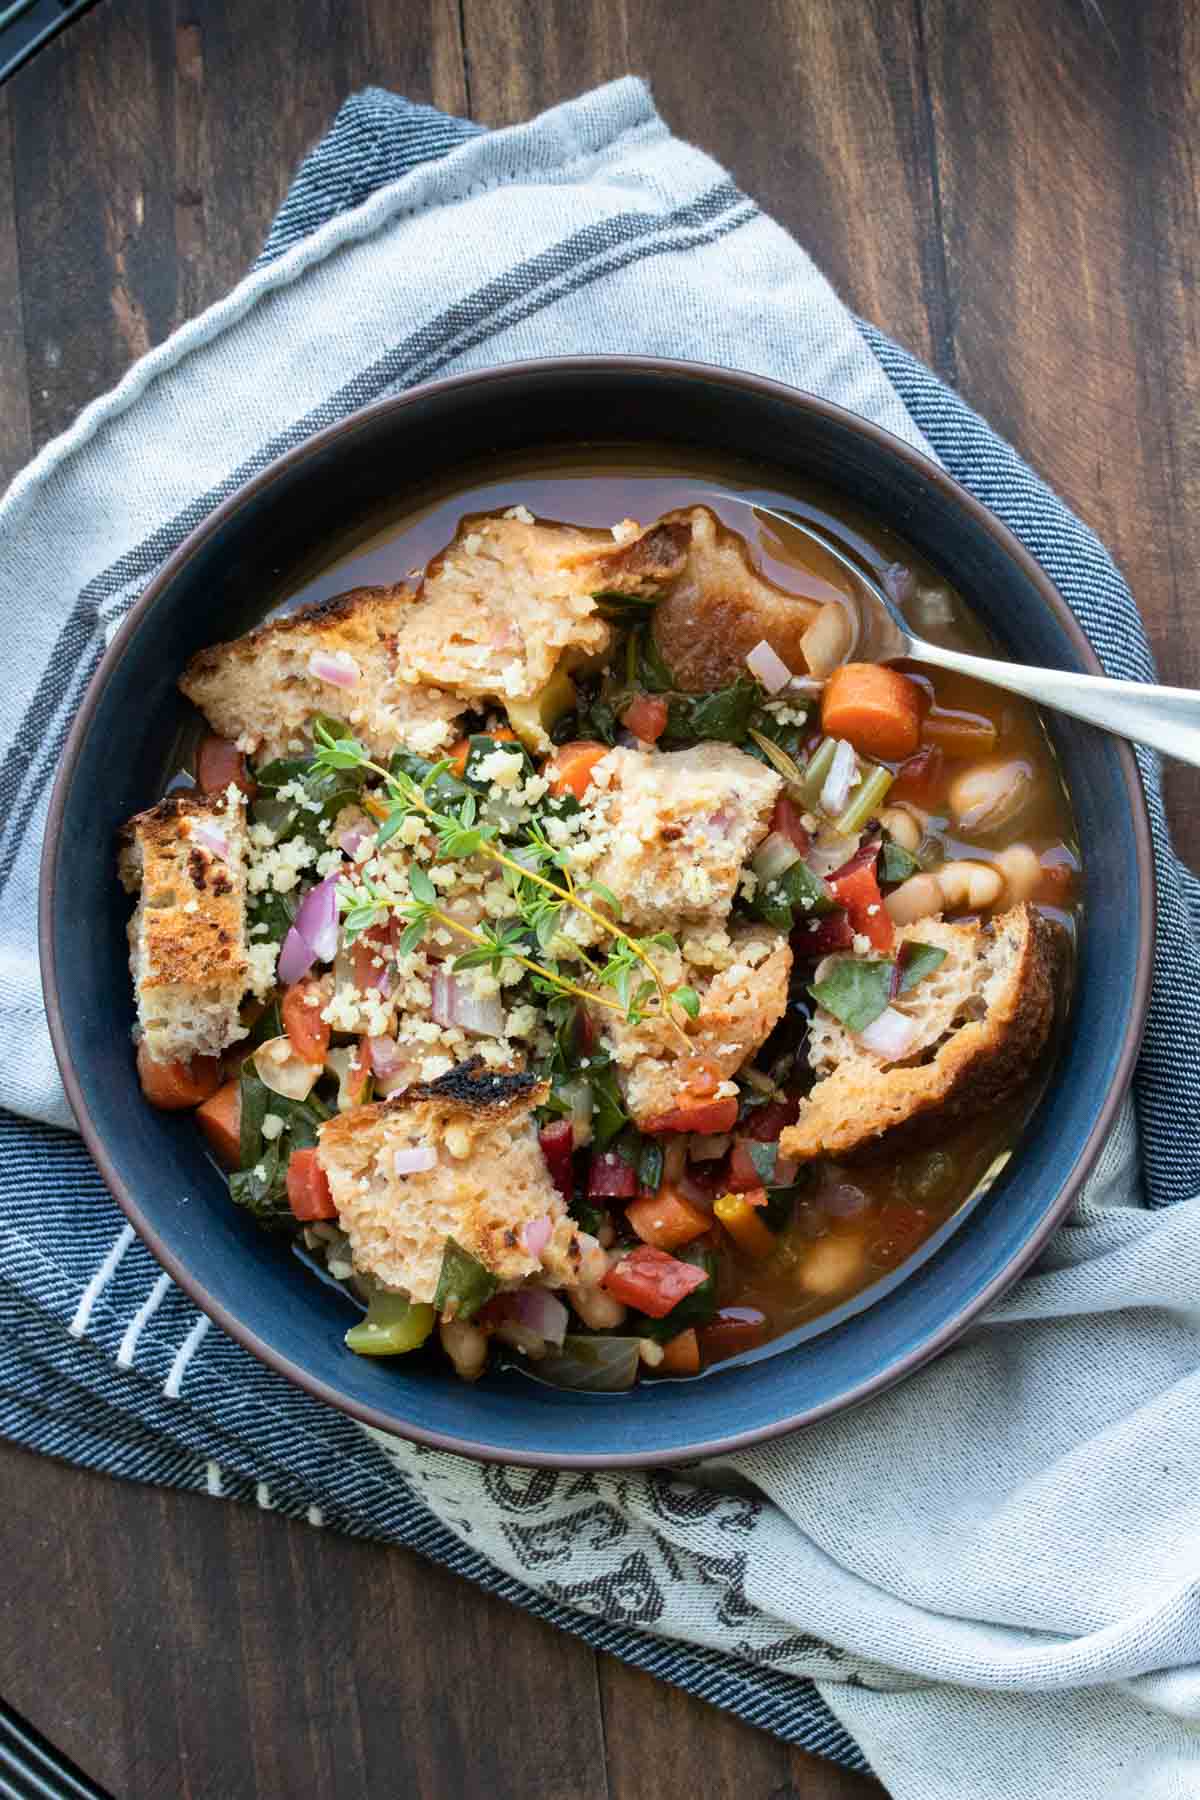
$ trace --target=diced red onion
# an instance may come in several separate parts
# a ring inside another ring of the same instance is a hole
[[[310,891],[301,903],[288,939],[296,933],[311,953],[310,961],[333,962],[338,946],[338,907],[337,894],[338,876],[334,874],[327,877]],[[281,955],[281,979],[299,979],[282,975],[282,959]]]
[[[856,753],[852,745],[844,740],[839,740],[820,795],[820,806],[831,818],[840,814],[846,806],[857,765]]]
[[[385,1078],[397,1072],[407,1060],[406,1055],[400,1048],[395,1039],[389,1036],[367,1038],[367,1050],[373,1074]]]
[[[779,831],[771,831],[753,856],[751,867],[754,873],[763,884],[777,880],[801,858],[801,852],[792,840]]]
[[[277,979],[285,986],[289,986],[305,977],[315,961],[315,953],[294,925],[289,928],[284,938],[277,964]]]
[[[763,639],[746,655],[745,662],[750,671],[759,681],[768,694],[775,695],[792,681],[792,672],[777,654],[767,640]]]
[[[230,857],[230,846],[227,834],[223,827],[208,818],[194,818],[191,823],[190,836],[193,841],[223,861],[228,862]]]
[[[361,681],[362,671],[359,664],[348,652],[340,651],[335,652],[313,651],[308,660],[308,671],[318,680],[343,689],[353,688]]]
[[[858,1034],[860,1042],[875,1054],[888,1061],[899,1060],[909,1051],[919,1034],[920,1028],[918,1022],[889,1006],[874,1021]]]
[[[499,994],[479,997],[452,973],[439,968],[431,975],[432,1017],[439,1024],[450,1027],[455,1026],[470,1034],[501,1038],[504,1031],[504,1012]]]
[[[344,854],[353,859],[357,850],[361,845],[371,834],[366,827],[356,826],[347,829],[339,835],[338,844]]]
[[[507,1324],[515,1324],[547,1343],[561,1348],[569,1320],[567,1309],[551,1292],[541,1287],[529,1287],[499,1294],[487,1303],[486,1316],[488,1322],[501,1327]]]
[[[410,1148],[400,1149],[394,1152],[393,1159],[394,1174],[398,1177],[402,1177],[431,1170],[437,1165],[438,1158],[437,1153],[431,1146],[415,1146]]]
[[[545,1214],[527,1223],[522,1227],[520,1234],[522,1245],[531,1256],[539,1258],[551,1238],[553,1227],[549,1214]]]

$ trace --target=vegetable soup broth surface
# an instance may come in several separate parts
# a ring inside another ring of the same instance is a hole
[[[523,507],[540,520],[606,528],[627,518],[645,525],[672,510],[703,504],[746,538],[763,573],[788,591],[819,603],[852,601],[852,580],[833,558],[777,518],[752,513],[729,497],[795,513],[832,533],[890,585],[913,628],[935,641],[968,651],[994,653],[994,648],[961,599],[900,537],[835,494],[748,466],[689,458],[683,451],[599,446],[551,451],[459,473],[451,484],[424,492],[392,516],[359,524],[275,597],[273,610],[289,613],[358,586],[412,581],[453,538],[463,516]],[[1045,1079],[1043,1070],[1012,1103],[934,1139],[927,1147],[842,1165],[825,1159],[801,1166],[791,1197],[772,1216],[778,1244],[771,1256],[749,1256],[729,1233],[714,1226],[719,1305],[761,1311],[760,1340],[773,1340],[836,1308],[910,1260],[925,1240],[982,1190],[1018,1139]],[[1038,902],[1073,934],[1078,856],[1069,805],[1046,734],[1032,707],[961,677],[913,666],[931,707],[926,725],[942,752],[922,794],[922,868],[964,857],[988,864],[1016,841],[1029,846],[1052,872]],[[953,823],[948,796],[956,776],[981,760],[979,746],[991,735],[990,761],[1018,762],[1026,778],[1026,800],[1013,822],[987,818],[973,828]],[[803,1047],[815,964],[796,959],[789,1011],[754,1063],[762,1069],[785,1036],[800,1047],[798,1070],[805,1071]],[[753,1333],[742,1343],[733,1320],[725,1356],[756,1347]],[[814,1079],[804,1071],[793,1082],[799,1092]]]

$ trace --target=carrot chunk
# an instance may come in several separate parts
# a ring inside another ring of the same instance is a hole
[[[332,1219],[338,1217],[327,1178],[319,1163],[317,1148],[294,1149],[289,1160],[286,1179],[289,1204],[296,1218],[305,1221]]]
[[[220,1061],[213,1057],[195,1057],[187,1061],[153,1062],[142,1041],[137,1049],[137,1069],[143,1093],[149,1103],[162,1110],[187,1110],[195,1107],[214,1093],[220,1082]]]
[[[663,1357],[657,1368],[657,1373],[683,1376],[699,1374],[700,1358],[699,1343],[696,1330],[691,1328],[680,1333],[663,1345]]]
[[[921,737],[922,696],[915,683],[893,669],[878,664],[848,663],[835,670],[826,683],[822,700],[822,725],[827,736],[847,740],[863,755],[890,761],[909,757],[917,748]]]
[[[241,1105],[239,1080],[231,1079],[223,1084],[214,1094],[196,1109],[196,1121],[215,1156],[225,1169],[236,1170],[240,1165],[240,1125]]]
[[[657,1248],[669,1251],[694,1240],[708,1231],[711,1222],[706,1214],[664,1183],[657,1193],[631,1202],[626,1208],[626,1217],[631,1228],[642,1241]]]
[[[666,728],[669,716],[668,702],[660,697],[643,694],[637,694],[627,707],[622,717],[623,726],[644,742],[656,742]]]
[[[666,1132],[691,1132],[703,1135],[716,1135],[729,1131],[737,1120],[738,1101],[735,1095],[726,1098],[696,1099],[683,1098],[675,1108],[644,1125],[643,1129],[647,1134],[656,1135]]]
[[[593,770],[598,762],[608,754],[608,746],[594,741],[582,740],[566,744],[558,748],[553,758],[544,771],[552,794],[559,795],[569,792],[582,801],[590,783]]]

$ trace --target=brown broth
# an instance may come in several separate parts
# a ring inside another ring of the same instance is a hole
[[[769,471],[663,449],[586,446],[526,456],[458,475],[451,484],[430,488],[390,516],[358,526],[277,599],[280,611],[311,604],[355,586],[416,579],[427,562],[450,541],[462,516],[522,504],[540,518],[604,527],[629,516],[644,523],[675,508],[705,503],[750,540],[765,572],[780,584],[814,600],[853,603],[848,576],[808,538],[727,498],[791,510],[835,535],[879,576],[896,562],[911,572],[916,596],[909,609],[913,629],[946,646],[995,656],[996,649],[961,597],[894,531],[818,485],[773,479]],[[938,1147],[852,1168],[819,1164],[774,1257],[753,1263],[723,1240],[719,1276],[720,1304],[756,1307],[766,1315],[768,1340],[806,1325],[905,1264],[931,1234],[968,1204],[1004,1163],[1036,1103],[1044,1072],[1008,1108],[946,1136]],[[1036,775],[1036,794],[1018,829],[991,836],[952,831],[943,805],[946,788],[966,762],[948,757],[931,809],[930,832],[945,839],[946,855],[987,861],[1018,838],[1070,872],[1080,864],[1070,806],[1048,738],[1035,709],[1020,700],[948,672],[923,669],[939,708],[981,715],[997,728],[996,755],[1026,758]],[[1053,914],[1073,932],[1075,893],[1070,885]],[[929,590],[946,597],[944,620],[929,618]],[[847,1215],[848,1188],[864,1196],[860,1209]]]

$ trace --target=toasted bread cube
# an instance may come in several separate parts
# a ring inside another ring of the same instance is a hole
[[[239,1019],[239,1006],[250,984],[245,919],[245,872],[246,836],[243,798],[235,788],[212,798],[171,797],[133,818],[125,826],[119,866],[124,885],[139,898],[129,926],[130,962],[137,1002],[139,1028],[150,1058],[156,1063],[217,1054],[247,1034]]]
[[[714,742],[662,754],[615,748],[592,770],[594,829],[605,849],[589,873],[621,901],[623,923],[644,927],[667,926],[681,920],[722,919],[729,914],[743,865],[766,833],[782,780],[777,773],[729,744]]]
[[[944,925],[935,938],[935,922],[923,919],[905,935],[946,946],[948,934],[957,934],[962,955],[969,960],[970,982],[963,982],[957,951],[943,981],[931,989],[923,1034],[913,1053],[927,1060],[888,1064],[821,1015],[812,1035],[812,1060],[823,1074],[802,1106],[797,1123],[781,1134],[782,1155],[803,1162],[824,1155],[840,1158],[894,1151],[932,1140],[951,1126],[1004,1104],[1027,1082],[1048,1039],[1055,1010],[1054,984],[1062,959],[1062,930],[1024,902],[991,922]],[[921,1008],[920,989],[943,973],[941,969],[913,989],[913,1006]]]
[[[612,1052],[626,1104],[635,1123],[643,1128],[677,1108],[688,1077],[699,1065],[712,1070],[720,1081],[729,1080],[757,1052],[785,1011],[793,956],[787,938],[762,927],[745,927],[731,934],[732,961],[713,976],[705,977],[668,952],[662,958],[662,972],[669,988],[686,979],[699,993],[700,1009],[696,1020],[680,1020],[681,1029],[653,1013],[634,1026],[608,1009],[592,1009]]]
[[[946,1037],[954,1026],[982,1013],[983,1001],[977,990],[981,975],[981,955],[986,944],[982,922],[972,919],[952,923],[928,916],[912,924],[896,928],[894,956],[905,941],[929,945],[946,953],[943,962],[906,992],[890,1000],[891,1008],[918,1024],[919,1030],[902,1059],[909,1063]],[[860,1043],[840,1021],[818,1006],[809,1029],[809,1062],[818,1075],[830,1075],[839,1064],[859,1057],[883,1069],[888,1062]],[[816,968],[815,981],[823,980],[828,963],[838,959],[828,958]]]
[[[466,696],[529,701],[547,685],[566,652],[574,662],[604,653],[610,645],[611,631],[597,611],[594,595],[618,593],[651,599],[681,571],[688,532],[682,527],[653,528],[619,544],[609,532],[536,522],[526,515],[465,518],[451,544],[434,560],[404,626],[402,677],[415,682],[432,682]]]
[[[402,748],[433,757],[452,743],[465,702],[437,688],[397,677],[403,659],[396,642],[415,604],[410,589],[399,587],[357,588],[333,599],[268,622],[239,639],[202,650],[191,660],[179,685],[204,714],[216,732],[250,747],[261,762],[302,752],[311,746],[313,720],[322,713],[344,720],[378,760]],[[339,667],[353,678],[353,686],[342,686],[322,676],[323,665],[327,675]]]
[[[556,1287],[598,1277],[605,1267],[599,1245],[574,1225],[548,1172],[532,1111],[547,1098],[548,1087],[529,1074],[492,1074],[477,1058],[430,1084],[417,1084],[398,1097],[342,1114],[322,1125],[318,1153],[358,1270],[422,1303],[434,1300],[447,1238],[452,1238],[503,1282],[512,1285],[534,1276],[541,1285]],[[434,1150],[438,1161],[430,1169],[398,1175],[395,1153],[416,1148]],[[525,1246],[523,1229],[548,1216],[551,1222],[550,1239],[536,1255]]]

